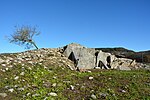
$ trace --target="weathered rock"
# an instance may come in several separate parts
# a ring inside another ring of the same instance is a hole
[[[8,95],[5,93],[0,93],[0,96],[4,98]]]
[[[70,89],[73,90],[74,90],[75,86],[71,85],[70,84]]]
[[[118,66],[118,70],[131,70],[129,67],[125,66]]]
[[[68,67],[72,70],[78,70],[81,72],[86,72],[88,68],[89,69],[94,69],[92,68],[101,69],[112,69],[127,70],[132,69],[145,68],[149,69],[149,66],[145,66],[147,65],[141,63],[137,63],[135,60],[124,58],[117,58],[116,56],[109,53],[104,52],[100,50],[98,50],[94,48],[88,48],[78,44],[73,43],[61,48],[48,49],[44,48],[36,50],[31,50],[19,53],[11,54],[0,54],[0,66],[5,67],[12,67],[19,64],[20,65],[25,66],[38,64],[46,66],[48,65],[55,66],[64,67],[62,66]]]
[[[92,94],[91,97],[93,99],[97,99],[96,95]]]
[[[73,62],[69,60],[69,59],[64,56],[61,55],[64,55],[60,53],[57,48],[55,49],[47,49],[31,50],[19,53],[11,54],[6,54],[8,55],[3,54],[1,55],[0,53],[0,62],[1,66],[6,67],[12,67],[14,65],[20,64],[24,66],[29,65],[39,64],[44,65],[61,66],[61,67],[63,66],[68,67],[72,70],[76,70],[75,69]],[[1,59],[2,58],[4,59]]]
[[[118,69],[119,66],[119,69],[124,70],[128,70],[131,69],[127,67],[134,67],[136,66],[136,61],[131,59],[123,58],[117,58],[116,56],[109,53],[103,52],[100,50],[96,50],[92,48],[88,48],[80,45],[78,44],[73,43],[71,44],[70,44],[66,46],[63,49],[59,50],[69,59],[74,62],[75,67],[80,71],[82,69],[94,69],[92,68],[101,69]],[[126,67],[124,67],[125,65]]]
[[[105,93],[100,93],[100,95],[102,99],[106,99],[106,96],[109,94]]]
[[[52,93],[48,93],[48,95],[53,96],[57,96],[57,93],[51,92]]]
[[[94,78],[91,76],[90,75],[89,80],[92,80]]]
[[[78,44],[75,44],[73,43],[71,44],[66,47],[64,47],[64,51],[63,54],[69,58],[67,59],[69,59],[74,62],[75,66],[76,67],[80,68],[89,69],[94,68],[95,64],[93,63],[95,62],[94,59],[95,61],[94,57],[95,59],[94,52],[95,54],[95,49],[89,49]]]
[[[7,90],[10,92],[13,92],[15,90],[12,88]]]
[[[113,68],[111,65],[113,60],[115,59],[115,55],[112,55],[109,53],[102,52],[101,49],[99,52],[98,50],[95,54],[96,58],[96,66],[97,66],[103,69],[108,69]]]
[[[0,64],[4,62],[6,61],[2,59],[0,59],[0,60]]]

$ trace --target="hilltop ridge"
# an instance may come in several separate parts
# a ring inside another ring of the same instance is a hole
[[[45,48],[34,50],[29,50],[24,52],[16,53],[6,53],[0,54],[0,64],[1,66],[6,67],[6,66],[11,67],[18,64],[25,65],[32,65],[39,64],[47,66],[47,65],[58,66],[63,66],[68,67],[72,70],[76,70],[75,66],[76,67],[80,67],[79,66],[86,69],[86,68],[90,69],[98,66],[99,67],[107,69],[112,68],[116,68],[122,64],[121,66],[127,67],[132,65],[137,66],[147,66],[137,63],[134,62],[136,61],[142,63],[150,63],[150,51],[136,52],[123,48],[89,48],[76,43],[72,43],[65,46],[57,48]],[[107,63],[109,62],[107,60],[110,55],[111,62]],[[78,65],[76,64],[77,59],[81,61],[78,62]],[[101,61],[101,65],[100,63],[99,61]],[[105,67],[109,65],[109,67]],[[90,62],[89,64],[87,63]],[[99,52],[99,56],[98,54]],[[141,55],[142,53],[142,57]]]

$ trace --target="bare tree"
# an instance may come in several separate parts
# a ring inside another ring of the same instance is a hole
[[[37,50],[38,48],[33,39],[33,37],[39,35],[40,34],[39,30],[38,32],[36,27],[26,26],[20,26],[22,27],[15,26],[16,29],[15,30],[13,34],[11,34],[10,38],[8,38],[10,43],[14,43],[21,46],[21,45],[25,46],[25,48],[29,49],[33,47],[34,46]]]

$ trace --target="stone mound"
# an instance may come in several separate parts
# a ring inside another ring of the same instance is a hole
[[[27,65],[34,65],[38,64],[46,66],[50,65],[53,66],[59,66],[68,67],[72,70],[76,69],[74,68],[74,64],[67,58],[62,54],[59,51],[59,49],[49,49],[41,48],[43,49],[35,50],[31,50],[19,53],[4,54],[0,54],[0,65],[3,67],[12,67],[19,64],[20,65],[24,66]]]
[[[0,66],[5,67],[12,67],[18,65],[26,66],[30,65],[34,65],[39,64],[45,66],[54,66],[67,67],[71,69],[72,70],[77,70],[92,69],[96,68],[97,69],[110,69],[127,70],[143,68],[150,68],[150,67],[146,65],[141,63],[137,63],[136,60],[132,59],[124,58],[118,58],[117,56],[107,52],[104,52],[95,48],[88,48],[76,43],[72,43],[70,44],[60,48],[44,48],[36,50],[31,50],[23,52],[18,53],[14,53],[0,54]]]

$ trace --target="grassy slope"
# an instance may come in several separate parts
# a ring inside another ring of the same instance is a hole
[[[5,98],[1,97],[0,96],[0,100],[45,100],[88,100],[92,99],[91,96],[93,94],[95,95],[97,99],[102,99],[113,100],[117,99],[122,100],[142,100],[140,99],[146,100],[150,100],[150,71],[140,70],[132,71],[128,71],[106,70],[92,70],[92,73],[88,72],[81,73],[81,72],[72,71],[67,68],[59,67],[54,67],[48,66],[46,67],[38,65],[30,67],[18,65],[12,68],[10,68],[4,72],[0,70],[0,93],[7,93],[7,96]],[[52,92],[57,93],[56,97],[48,95]],[[13,92],[7,91],[10,89],[14,89],[14,91]],[[93,79],[89,79],[89,77],[93,77]],[[5,68],[0,67],[0,69],[4,69]]]

